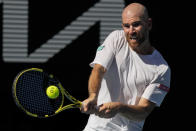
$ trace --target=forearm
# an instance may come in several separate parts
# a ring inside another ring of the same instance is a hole
[[[131,105],[121,104],[120,108],[119,109],[119,113],[123,116],[131,120],[137,121],[141,121],[143,120],[148,116],[149,112],[147,108],[145,107],[144,107],[137,105]]]
[[[88,86],[89,96],[92,96],[97,97],[97,95],[98,95],[101,84],[101,82],[103,78],[103,76],[106,70],[100,65],[96,64],[93,69],[90,76]]]
[[[102,79],[106,70],[105,69],[104,67],[98,64],[95,64],[90,76],[88,85],[89,97],[85,100],[83,101],[83,105],[81,109],[82,112],[88,114],[95,114],[93,113],[97,112],[96,106],[97,104],[97,99],[99,91],[101,84]]]
[[[129,105],[120,103],[119,109],[119,113],[123,115],[125,117],[131,120],[140,121],[144,120],[152,111],[155,108],[156,104],[144,98],[141,98],[138,104],[136,105]]]
[[[100,88],[101,83],[101,79],[99,75],[96,73],[98,71],[92,71],[92,72],[89,79],[88,88],[89,96],[95,95],[96,96],[97,96]]]

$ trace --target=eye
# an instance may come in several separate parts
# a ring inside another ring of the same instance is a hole
[[[137,27],[141,25],[142,23],[139,21],[132,23],[133,28],[134,27]]]
[[[124,24],[122,25],[126,28],[129,28],[130,26],[130,24]]]

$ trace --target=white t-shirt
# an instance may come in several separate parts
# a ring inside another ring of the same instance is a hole
[[[158,51],[155,49],[151,55],[140,55],[138,54],[130,48],[125,37],[123,30],[116,30],[109,35],[104,42],[98,49],[94,61],[90,65],[93,67],[94,64],[99,64],[106,68],[107,70],[102,81],[101,86],[98,97],[98,105],[109,102],[121,102],[127,104],[133,105],[137,105],[141,97],[145,98],[153,102],[158,106],[161,104],[170,87],[170,69],[167,63]],[[92,114],[89,118],[88,122],[85,128],[85,131],[141,131],[145,121],[140,122],[136,122],[128,119],[118,114],[114,117],[109,119],[101,118]]]

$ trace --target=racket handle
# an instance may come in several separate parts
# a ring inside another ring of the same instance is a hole
[[[99,106],[98,107],[97,105],[93,107],[97,110],[99,110]],[[83,108],[84,103],[82,101],[81,106],[80,108],[84,109]]]
[[[99,110],[99,106],[95,106],[95,109],[98,110]]]

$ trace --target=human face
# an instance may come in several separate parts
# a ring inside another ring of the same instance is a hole
[[[124,16],[122,20],[123,23],[122,24],[125,35],[128,42],[132,49],[136,49],[140,47],[143,43],[148,40],[149,34],[149,29],[150,29],[148,25],[150,19],[148,19],[148,21],[136,16],[137,17],[126,17]]]

